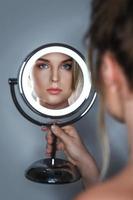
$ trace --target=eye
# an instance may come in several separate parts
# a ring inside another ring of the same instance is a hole
[[[38,64],[38,67],[41,69],[48,69],[49,67],[49,65],[45,63],[41,63],[43,64]]]
[[[66,63],[62,65],[62,68],[66,70],[71,70],[72,66],[72,64]]]

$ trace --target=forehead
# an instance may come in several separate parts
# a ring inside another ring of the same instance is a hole
[[[73,59],[71,57],[66,54],[55,52],[53,53],[49,53],[41,57],[41,58],[45,59],[49,61],[61,61],[59,62],[64,61],[69,59]]]

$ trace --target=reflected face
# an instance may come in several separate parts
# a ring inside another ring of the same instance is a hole
[[[72,90],[72,77],[73,59],[67,55],[66,54],[58,53],[50,53],[45,55],[38,59],[33,67],[32,74],[33,84],[33,88],[38,99],[40,104],[45,107],[47,108],[54,109],[60,109],[65,107],[68,106],[68,99],[71,95],[73,91]]]

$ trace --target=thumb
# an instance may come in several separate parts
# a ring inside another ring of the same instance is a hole
[[[70,136],[68,136],[66,132],[61,128],[56,125],[52,125],[51,128],[52,131],[54,135],[55,135],[65,144],[69,142],[70,142]]]

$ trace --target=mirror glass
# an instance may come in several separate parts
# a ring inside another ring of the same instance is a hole
[[[19,75],[19,89],[24,99],[28,104],[32,110],[41,114],[41,115],[45,115],[55,117],[65,116],[74,112],[80,107],[89,96],[91,89],[91,83],[89,71],[84,60],[82,55],[76,50],[72,48],[67,45],[55,44],[45,45],[40,47],[29,54],[23,63]]]
[[[59,109],[66,108],[74,103],[79,97],[82,91],[83,85],[83,75],[81,70],[78,64],[74,59],[69,56],[65,54],[54,52],[55,53],[50,53],[44,55],[38,59],[36,61],[34,65],[31,69],[30,76],[29,74],[27,86],[29,89],[31,95],[35,101],[35,102],[44,107],[50,109],[58,110]]]

